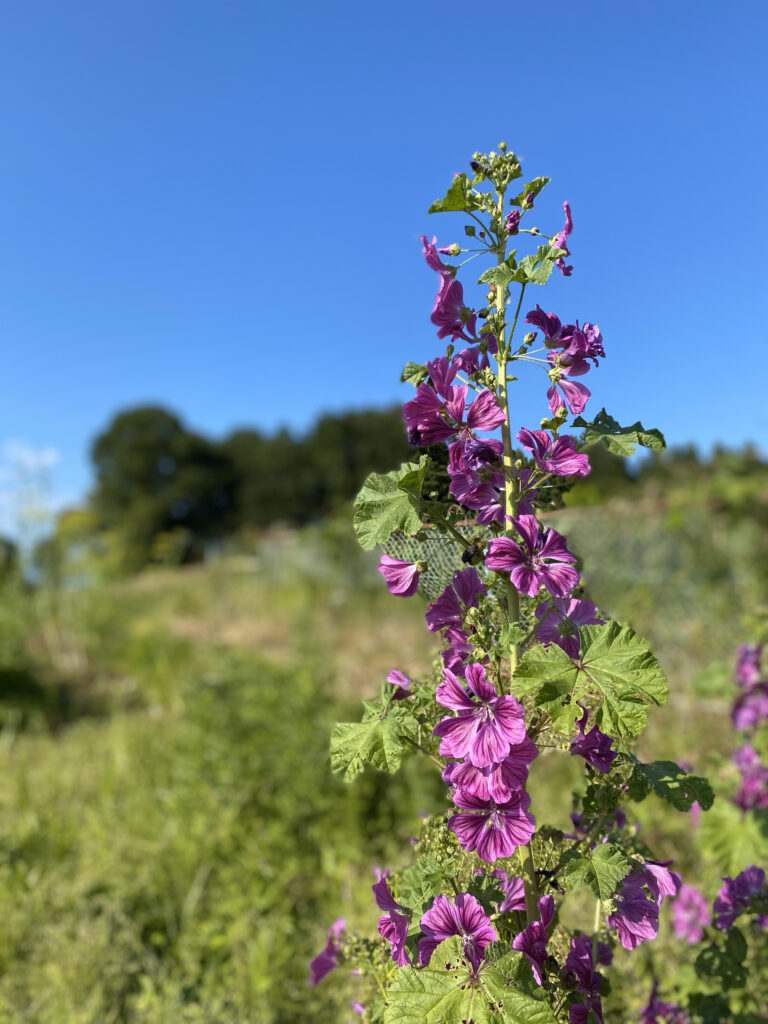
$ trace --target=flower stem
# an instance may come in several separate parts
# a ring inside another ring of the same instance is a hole
[[[538,892],[533,858],[530,845],[518,848],[518,852],[524,887],[527,920],[529,924],[538,918]]]

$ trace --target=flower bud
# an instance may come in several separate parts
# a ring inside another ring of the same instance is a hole
[[[536,336],[536,332],[527,332],[523,338],[523,344],[527,346],[532,344],[535,340]]]
[[[517,210],[513,210],[507,214],[505,222],[505,228],[509,234],[518,234],[520,218],[520,212]]]
[[[502,153],[506,152],[507,148],[507,143],[503,141],[502,141],[498,144],[498,148]]]
[[[535,192],[531,191],[526,195],[523,205],[525,209],[529,209],[533,207],[535,198]]]

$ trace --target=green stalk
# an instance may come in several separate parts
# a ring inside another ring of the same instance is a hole
[[[505,515],[515,517],[518,495],[514,480],[514,467],[510,421],[511,423],[507,375],[507,362],[516,325],[522,304],[525,286],[522,287],[507,341],[503,324],[509,291],[507,285],[496,285],[495,302],[499,324],[497,342],[497,386],[501,406],[506,415],[502,425],[503,459],[505,482]],[[527,919],[529,924],[538,918],[538,892],[533,858],[530,846],[518,847],[518,852],[524,886]],[[507,617],[510,623],[518,621],[520,616],[519,594],[509,578],[506,585]],[[512,687],[512,678],[518,665],[520,649],[518,643],[510,643],[509,653],[510,671],[510,691]],[[502,265],[506,256],[506,244],[500,244],[497,254],[497,265]],[[505,536],[513,537],[514,529],[508,517],[505,521]],[[499,197],[499,221],[503,225],[503,190]]]

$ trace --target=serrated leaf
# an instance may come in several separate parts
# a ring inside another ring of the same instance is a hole
[[[471,189],[468,177],[463,173],[456,176],[443,199],[434,201],[427,211],[430,214],[438,212],[456,212],[460,211],[467,212],[477,209],[480,205]]]
[[[498,287],[502,287],[509,283],[514,278],[515,272],[514,251],[509,258],[504,262],[498,265],[489,268],[481,274],[478,280],[478,284],[487,283],[492,283]]]
[[[665,439],[657,428],[646,430],[639,421],[628,427],[623,427],[602,408],[591,423],[578,416],[571,425],[584,428],[583,442],[588,445],[603,442],[609,451],[622,456],[632,455],[638,445],[659,451],[666,447]]]
[[[370,718],[358,723],[336,723],[331,738],[331,767],[333,771],[342,774],[346,781],[352,781],[368,764],[377,770],[393,773],[398,770],[407,737],[414,738],[418,730],[418,722],[406,708],[394,707],[387,715]]]
[[[638,801],[643,800],[651,790],[678,810],[689,811],[694,801],[698,803],[703,810],[709,810],[714,800],[714,793],[707,779],[689,774],[672,761],[641,762],[629,755],[634,764],[633,772],[629,782],[629,797]]]
[[[715,862],[720,873],[733,877],[743,870],[745,865],[751,864],[760,865],[768,862],[768,840],[761,832],[754,814],[744,814],[735,804],[723,799],[715,801],[711,810],[702,815],[696,838],[697,845]]]
[[[565,250],[547,244],[538,247],[536,253],[527,255],[520,261],[514,274],[512,280],[523,284],[530,283],[542,285],[547,282],[557,259],[565,255]]]
[[[584,854],[580,854],[575,851],[570,851],[564,855],[561,873],[568,885],[575,889],[589,887],[598,899],[607,900],[616,892],[629,870],[629,861],[620,848],[612,844],[600,844],[595,849]]]
[[[660,667],[645,641],[629,627],[611,621],[601,626],[584,626],[580,628],[581,650],[578,662],[572,659],[556,645],[536,646],[525,654],[515,673],[514,693],[525,696],[535,691],[537,706],[540,698],[548,705],[549,714],[558,706],[568,702],[597,697],[601,699],[596,712],[596,723],[602,730],[623,740],[639,735],[647,721],[646,704],[665,704],[668,697],[668,684]]]
[[[484,965],[475,977],[462,955],[461,939],[453,938],[439,945],[432,955],[430,967],[418,970],[409,966],[398,970],[387,994],[387,1003],[383,1018],[384,1024],[457,1024],[463,1020],[475,1024],[555,1024],[555,1019],[542,989],[538,998],[509,981],[498,965]]]
[[[427,379],[428,375],[428,371],[425,365],[412,362],[408,362],[403,369],[401,375],[401,382],[406,383],[410,383],[415,387]]]
[[[537,177],[523,186],[520,192],[515,198],[511,200],[511,205],[516,206],[522,206],[527,196],[530,192],[534,192],[534,197],[538,195],[544,187],[552,180],[548,177]]]
[[[420,915],[427,903],[442,892],[443,882],[443,875],[437,863],[430,858],[424,857],[401,874],[399,884],[399,902],[405,907],[415,911]]]
[[[420,505],[420,491],[429,461],[428,456],[422,455],[417,463],[404,463],[399,469],[386,474],[373,473],[369,475],[355,500],[353,525],[359,543],[365,550],[372,550],[377,544],[385,542],[394,531],[399,530],[407,534],[413,534],[421,528]]]

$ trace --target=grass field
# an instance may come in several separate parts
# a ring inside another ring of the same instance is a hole
[[[323,946],[327,924],[341,915],[362,931],[372,932],[377,914],[370,893],[374,866],[404,864],[421,813],[444,807],[444,788],[433,768],[411,760],[394,778],[371,774],[347,787],[328,769],[328,736],[333,720],[358,716],[358,698],[371,695],[392,666],[413,674],[428,671],[437,649],[423,626],[423,602],[389,598],[371,560],[355,551],[344,524],[297,533],[273,533],[254,552],[204,567],[153,571],[131,580],[55,592],[31,591],[6,582],[0,616],[0,677],[2,700],[0,819],[0,1021],[64,1024],[119,1022],[332,1022],[356,1019],[347,1005],[355,997],[354,978],[307,987],[308,961]],[[671,706],[653,715],[643,753],[689,761],[702,770],[734,745],[728,720],[729,659],[741,638],[742,618],[765,599],[764,582],[750,557],[750,535],[717,537],[710,513],[689,517],[638,505],[566,509],[557,520],[586,564],[586,582],[601,607],[652,640],[673,686]],[[569,806],[562,790],[574,772],[566,757],[540,757],[530,785],[536,818],[566,825]],[[649,800],[638,809],[650,841],[685,867],[694,863],[687,815],[670,826]],[[656,951],[639,951],[628,971],[665,956],[662,939]]]

